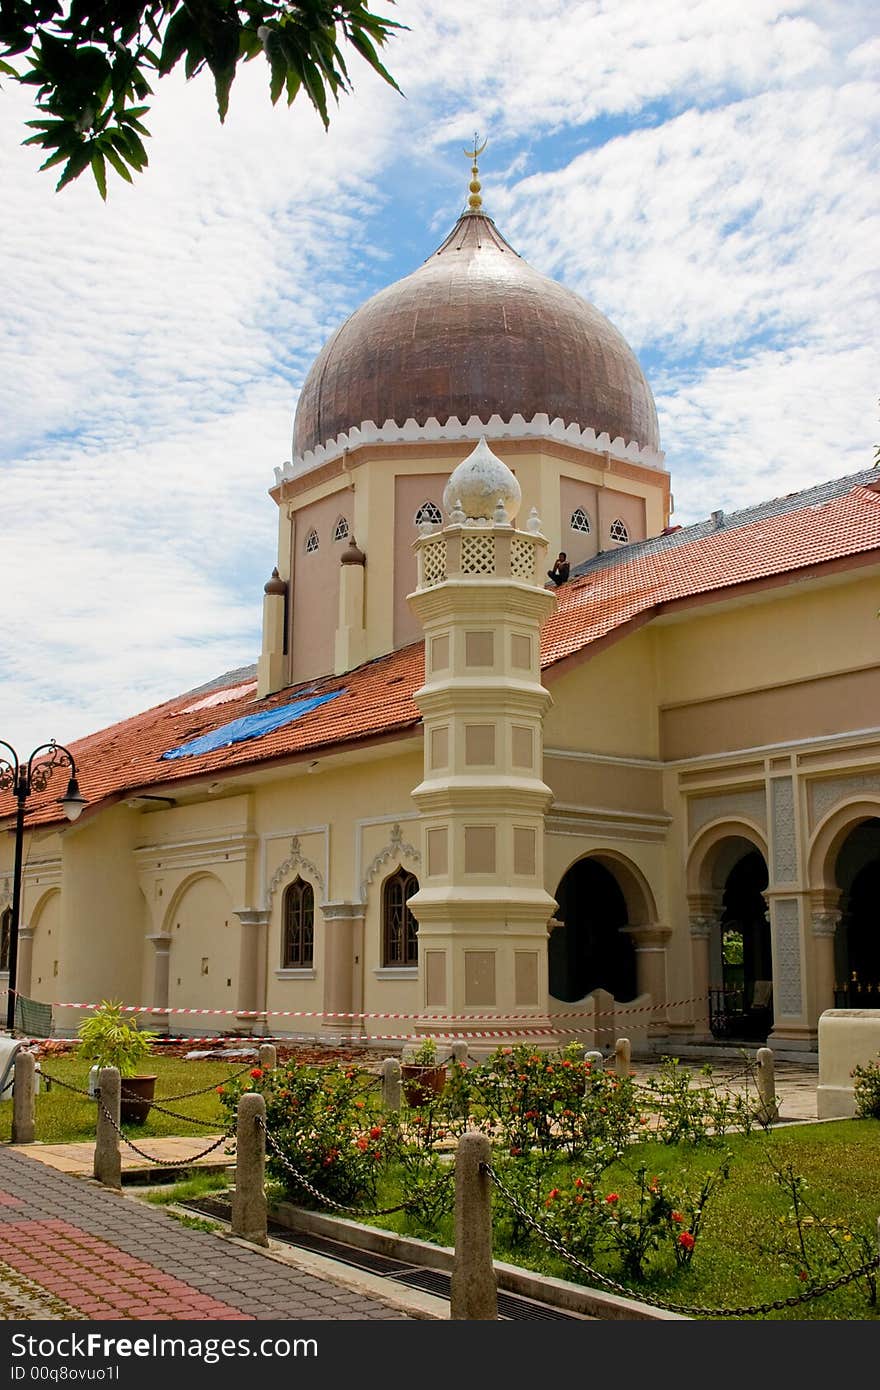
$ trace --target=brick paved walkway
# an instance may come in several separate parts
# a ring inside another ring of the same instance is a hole
[[[381,1299],[286,1264],[212,1234],[184,1227],[160,1210],[47,1167],[20,1152],[0,1147],[0,1318],[199,1320],[301,1319],[306,1320],[403,1320],[409,1315]]]

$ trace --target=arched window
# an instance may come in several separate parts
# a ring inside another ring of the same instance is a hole
[[[7,908],[0,915],[0,971],[8,973],[11,943],[11,929],[12,913],[11,908]]]
[[[572,531],[589,534],[591,530],[591,526],[589,516],[583,508],[579,507],[573,511],[570,520],[570,528]]]
[[[314,895],[312,886],[299,877],[285,890],[282,916],[283,930],[282,967],[286,969],[312,968],[314,958]]]
[[[419,890],[418,878],[401,867],[385,881],[383,889],[383,965],[387,967],[416,966],[418,962],[417,923],[407,905],[409,899]]]
[[[334,528],[333,537],[334,541],[340,541],[348,539],[349,535],[349,525],[347,520],[344,516],[340,516],[337,521]]]
[[[610,536],[611,540],[619,542],[629,542],[628,530],[622,519],[617,518],[611,522],[610,531]]]
[[[442,523],[442,515],[439,507],[430,500],[426,500],[421,505],[416,512],[414,520],[416,526],[429,522],[436,525]]]
[[[319,548],[319,538],[316,530],[313,527],[307,534],[305,542],[305,553],[309,554],[317,552]]]

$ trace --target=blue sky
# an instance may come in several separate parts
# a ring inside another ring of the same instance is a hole
[[[117,180],[104,207],[86,177],[60,195],[16,139],[16,123],[29,115],[19,93],[2,90],[0,259],[4,313],[0,326],[0,465],[5,506],[0,564],[0,734],[25,752],[51,736],[68,742],[255,658],[259,644],[262,586],[275,560],[276,513],[267,493],[274,467],[288,458],[296,394],[309,363],[333,328],[368,295],[415,267],[441,240],[464,203],[469,168],[462,151],[476,129],[490,138],[481,166],[487,210],[527,260],[597,303],[634,345],[655,392],[679,523],[869,467],[877,438],[878,65],[870,5],[853,0],[781,5],[770,0],[529,0],[400,0],[395,14],[408,26],[386,55],[407,96],[403,100],[355,63],[355,95],[343,99],[326,136],[310,109],[270,107],[265,74],[255,62],[235,82],[227,126],[219,127],[207,79],[158,83],[148,172],[129,189]]]

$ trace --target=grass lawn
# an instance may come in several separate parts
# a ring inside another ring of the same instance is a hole
[[[225,1127],[225,1114],[214,1088],[240,1069],[243,1064],[238,1059],[186,1062],[154,1055],[142,1071],[157,1074],[156,1101],[183,1115],[210,1122],[218,1133]],[[36,1141],[48,1143],[87,1141],[94,1138],[96,1109],[93,1101],[55,1085],[48,1091],[44,1088],[36,1098]],[[203,1125],[173,1118],[153,1109],[143,1126],[126,1126],[126,1132],[142,1137],[168,1135],[207,1135],[210,1131]],[[40,1064],[45,1074],[87,1090],[90,1064],[72,1056],[47,1058]],[[0,1103],[0,1140],[7,1141],[11,1138],[12,1104],[10,1100]],[[203,1088],[211,1088],[206,1094],[179,1101],[164,1099]]]
[[[796,1126],[729,1138],[723,1148],[643,1143],[629,1151],[625,1164],[615,1163],[602,1178],[603,1192],[619,1192],[622,1201],[636,1190],[633,1174],[644,1163],[649,1173],[697,1187],[702,1175],[718,1166],[725,1147],[731,1152],[730,1177],[707,1205],[703,1228],[690,1267],[653,1269],[641,1285],[630,1284],[636,1297],[643,1292],[678,1303],[718,1307],[742,1307],[786,1297],[837,1277],[846,1267],[815,1221],[816,1216],[835,1226],[836,1241],[853,1268],[867,1258],[857,1239],[859,1233],[868,1240],[868,1257],[877,1254],[877,1221],[880,1214],[880,1123],[874,1120],[849,1120],[829,1124]],[[496,1191],[494,1201],[495,1258],[576,1282],[592,1282],[533,1237],[525,1244],[511,1244],[511,1225],[504,1200]],[[861,1281],[790,1310],[769,1312],[766,1317],[797,1319],[880,1319],[878,1306],[868,1306],[866,1281]],[[799,1278],[805,1264],[792,1214],[792,1197],[774,1178],[774,1165],[782,1170],[789,1164],[807,1182],[802,1194],[809,1208],[804,1231],[810,1272],[806,1281]],[[404,1214],[374,1220],[372,1224],[452,1245],[452,1217],[445,1218],[431,1235]],[[616,1257],[603,1252],[592,1261],[595,1268],[626,1284]],[[559,1163],[545,1186],[570,1184],[578,1169]],[[390,1186],[380,1191],[381,1206],[394,1194]],[[855,1233],[852,1240],[843,1239],[847,1229]]]

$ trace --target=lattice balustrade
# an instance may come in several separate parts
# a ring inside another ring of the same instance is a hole
[[[462,535],[461,552],[461,574],[493,574],[495,570],[495,536],[483,534],[466,534]]]
[[[534,578],[535,562],[535,547],[531,541],[520,537],[514,537],[511,546],[511,576],[518,579],[527,580]]]
[[[445,539],[441,539],[425,547],[422,552],[422,587],[427,588],[443,582],[446,578],[447,544]]]

